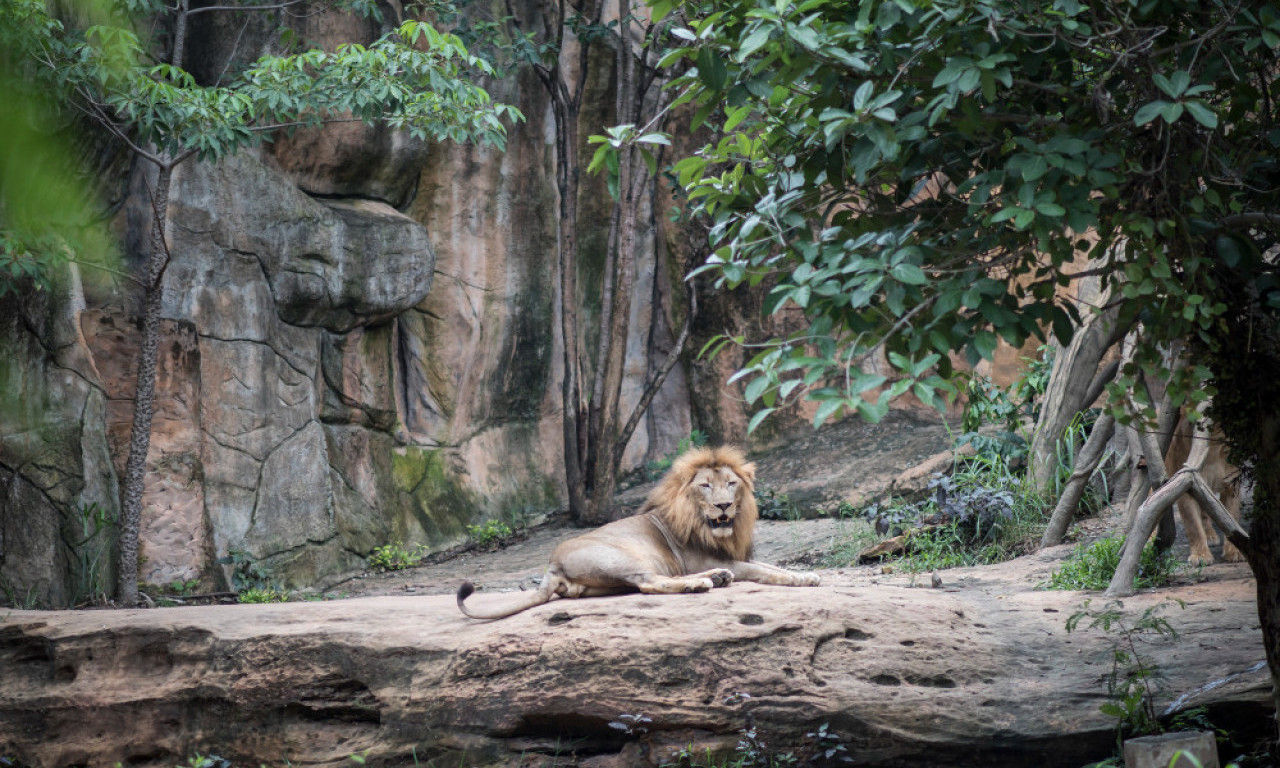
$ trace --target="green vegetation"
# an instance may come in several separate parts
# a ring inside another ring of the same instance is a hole
[[[427,549],[424,545],[417,545],[413,551],[406,550],[401,542],[396,542],[375,548],[368,557],[367,562],[368,566],[371,570],[384,572],[402,570],[416,566],[421,563],[424,554]]]
[[[1036,358],[1023,357],[1024,371],[1009,388],[1001,388],[988,377],[972,373],[967,374],[965,389],[965,404],[961,421],[961,432],[956,445],[972,444],[979,455],[997,455],[1011,463],[1025,462],[1030,447],[1026,432],[1038,417],[1042,397],[1046,389],[1053,366],[1054,357],[1051,346],[1041,345]],[[995,426],[994,432],[982,428]]]
[[[1124,536],[1111,536],[1077,548],[1063,566],[1052,574],[1045,588],[1058,590],[1106,590],[1119,563],[1124,543]],[[1153,542],[1148,542],[1142,552],[1135,588],[1144,589],[1166,585],[1171,582],[1179,566],[1177,559],[1170,551],[1158,552]]]
[[[1010,468],[1006,460],[996,455],[975,457],[958,460],[951,475],[934,475],[929,484],[930,496],[921,502],[892,501],[869,505],[861,513],[881,537],[904,536],[905,553],[895,566],[909,572],[922,572],[953,567],[996,563],[1030,551],[1044,526],[1044,518],[1053,501],[1036,492],[1020,473]],[[832,568],[855,564],[857,556],[865,547],[866,534],[861,534],[857,546],[845,545],[836,549],[825,563]]]
[[[511,538],[514,534],[512,528],[505,522],[498,520],[490,520],[481,524],[468,526],[468,535],[477,546],[483,548],[495,548],[505,540]]]
[[[1117,747],[1126,738],[1165,732],[1164,727],[1156,716],[1154,700],[1164,690],[1163,677],[1158,666],[1139,655],[1136,642],[1140,638],[1161,637],[1176,641],[1178,634],[1171,624],[1159,614],[1173,603],[1184,609],[1182,601],[1168,601],[1149,607],[1137,619],[1127,620],[1120,602],[1108,602],[1101,608],[1091,608],[1091,601],[1086,600],[1078,611],[1069,618],[1065,626],[1068,632],[1077,631],[1081,622],[1088,619],[1088,629],[1100,629],[1113,639],[1112,667],[1107,679],[1107,692],[1110,700],[1099,707],[1103,713],[1117,719]]]
[[[288,602],[292,597],[292,592],[285,590],[268,587],[263,588],[253,587],[240,592],[237,599],[239,603],[273,603]]]

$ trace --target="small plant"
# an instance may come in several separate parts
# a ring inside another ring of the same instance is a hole
[[[191,579],[189,580],[173,580],[168,586],[169,593],[178,597],[189,597],[195,594],[196,590],[199,586],[199,579]]]
[[[227,759],[214,755],[204,756],[197,754],[193,757],[190,757],[185,764],[174,768],[233,768],[233,764]]]
[[[1154,702],[1156,695],[1162,691],[1163,678],[1157,665],[1144,660],[1137,650],[1135,638],[1154,635],[1174,640],[1179,636],[1172,625],[1158,614],[1173,603],[1185,608],[1183,601],[1167,601],[1147,608],[1140,617],[1130,623],[1126,621],[1119,602],[1108,602],[1100,609],[1091,609],[1091,601],[1086,600],[1078,611],[1067,620],[1066,627],[1068,632],[1076,631],[1083,620],[1089,619],[1088,629],[1100,629],[1113,638],[1113,665],[1107,681],[1107,690],[1110,700],[1099,707],[1103,713],[1117,719],[1117,744],[1130,737],[1161,733],[1164,729],[1155,713]]]
[[[622,731],[629,735],[641,735],[648,732],[648,725],[653,722],[651,718],[641,714],[621,714],[615,720],[608,723],[609,727]]]
[[[232,566],[231,585],[234,591],[241,592],[251,589],[270,589],[274,587],[274,583],[266,569],[258,562],[253,560],[247,551],[235,549],[231,549],[226,556],[217,559],[214,563]]]
[[[966,403],[962,416],[961,433],[956,445],[972,444],[979,456],[1000,458],[1016,465],[1025,460],[1028,450],[1028,442],[1023,432],[1024,421],[1034,422],[1038,418],[1041,398],[1046,390],[1053,365],[1052,349],[1047,345],[1041,345],[1038,357],[1033,358],[1023,357],[1024,371],[1008,388],[1001,388],[987,377],[979,375],[970,375],[966,390]],[[982,433],[981,429],[988,425],[994,427],[994,432]]]
[[[1107,588],[1119,564],[1124,544],[1124,536],[1113,536],[1095,541],[1091,544],[1078,546],[1061,568],[1052,573],[1047,584],[1041,585],[1048,589],[1067,590],[1103,590]],[[1159,552],[1150,541],[1143,549],[1135,584],[1135,588],[1142,589],[1162,586],[1171,582],[1179,567],[1176,557],[1170,552]]]
[[[368,567],[372,570],[382,572],[402,570],[416,566],[420,564],[426,547],[422,545],[417,545],[415,553],[405,549],[401,542],[397,542],[374,548],[368,559]]]
[[[253,587],[240,592],[237,598],[239,603],[275,603],[286,602],[290,600],[292,594],[288,591],[272,588],[271,587],[263,588]]]
[[[72,513],[79,523],[79,534],[75,541],[63,541],[70,550],[75,562],[70,604],[74,606],[89,603],[105,603],[110,589],[108,574],[111,555],[118,537],[115,519],[96,503],[74,505]]]
[[[761,485],[756,485],[754,493],[760,517],[764,519],[783,520],[796,520],[801,516],[800,511],[796,504],[792,501],[787,493],[778,491],[772,487]]]
[[[512,537],[514,533],[510,526],[499,520],[489,520],[482,524],[468,526],[468,535],[479,548],[492,549],[496,548],[506,539]]]

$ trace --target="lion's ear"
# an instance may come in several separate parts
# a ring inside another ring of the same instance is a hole
[[[742,477],[749,483],[754,483],[756,475],[756,465],[753,463],[745,463],[741,465],[739,472]]]

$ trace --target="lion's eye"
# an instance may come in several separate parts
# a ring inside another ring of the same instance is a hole
[[[728,483],[728,487],[730,488],[734,488],[737,486],[737,482],[733,481],[729,481]]]
[[[708,489],[709,489],[713,486],[709,483],[705,482],[703,483],[702,483],[700,487]]]

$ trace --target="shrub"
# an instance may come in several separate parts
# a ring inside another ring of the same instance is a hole
[[[497,520],[490,520],[482,524],[468,526],[468,535],[476,545],[482,548],[495,548],[505,540],[513,536],[514,532],[507,523]]]
[[[420,564],[425,547],[418,545],[416,552],[411,552],[403,547],[402,543],[397,541],[374,549],[368,559],[368,565],[370,569],[383,572],[401,570]]]
[[[253,587],[240,592],[237,598],[239,603],[277,603],[290,601],[291,592],[270,587],[263,588]]]

